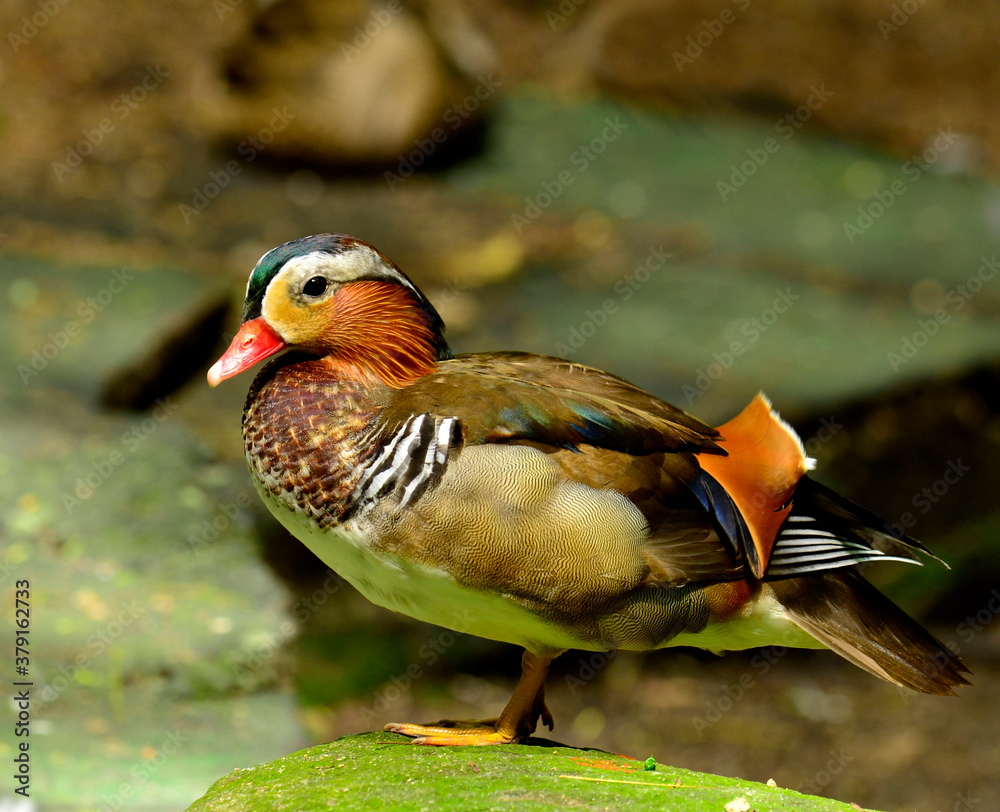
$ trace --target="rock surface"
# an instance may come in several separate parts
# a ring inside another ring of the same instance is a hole
[[[455,809],[471,812],[508,809],[511,805],[530,809],[633,810],[664,808],[686,812],[793,812],[848,812],[857,806],[808,796],[785,789],[663,766],[651,758],[644,761],[594,750],[581,750],[534,738],[528,745],[477,748],[473,747],[422,748],[410,746],[404,737],[380,732],[347,737],[293,754],[273,762],[237,770],[216,782],[207,793],[190,807],[190,812],[251,812],[261,810]]]
[[[414,146],[414,142],[441,124],[441,110],[462,99],[470,91],[453,71],[449,70],[437,46],[404,3],[396,1],[381,5],[277,2],[260,11],[229,60],[227,103],[212,118],[220,136],[247,153],[256,147],[248,139],[263,133],[256,150],[276,159],[317,162],[321,165],[378,165],[394,163]]]

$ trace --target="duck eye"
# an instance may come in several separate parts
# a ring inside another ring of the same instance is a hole
[[[322,295],[326,290],[329,282],[324,277],[316,276],[306,282],[302,290],[302,294],[307,296],[314,297]]]

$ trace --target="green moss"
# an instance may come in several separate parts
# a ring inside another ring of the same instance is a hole
[[[579,750],[536,739],[528,746],[430,748],[413,746],[402,736],[380,732],[345,737],[265,764],[237,770],[219,780],[189,809],[193,812],[272,810],[391,809],[404,810],[461,808],[465,812],[481,810],[532,809],[630,810],[660,808],[681,812],[707,810],[719,812],[738,798],[746,799],[749,808],[761,812],[799,810],[817,812],[853,809],[852,805],[751,782],[689,771],[594,750]]]

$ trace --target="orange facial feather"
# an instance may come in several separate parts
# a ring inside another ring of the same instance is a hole
[[[406,290],[398,284],[378,281],[362,281],[341,287],[326,305],[330,310],[322,330],[322,344],[331,350],[330,360],[341,373],[362,381],[379,383],[395,388],[401,388],[434,371],[436,359],[435,336],[428,324],[427,316]]]

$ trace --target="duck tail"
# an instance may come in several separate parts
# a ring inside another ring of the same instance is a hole
[[[795,624],[849,661],[869,672],[896,685],[934,695],[954,695],[956,686],[970,684],[964,675],[971,673],[961,659],[869,583],[852,567],[801,578],[792,578],[774,581],[769,584],[778,601]]]
[[[795,624],[856,665],[892,683],[926,693],[951,696],[956,686],[969,683],[963,675],[970,672],[961,659],[862,577],[858,565],[890,560],[919,564],[913,553],[917,552],[934,557],[919,541],[904,535],[897,535],[883,519],[805,476],[797,484],[790,511],[779,530],[765,577],[781,605]]]
[[[699,456],[700,472],[689,486],[718,524],[736,559],[744,562],[752,577],[766,582],[791,621],[825,645],[863,669],[894,684],[930,694],[951,695],[957,685],[968,684],[969,671],[961,659],[864,579],[857,568],[870,562],[893,560],[919,564],[916,552],[934,557],[918,540],[897,533],[881,518],[805,475],[813,466],[796,432],[780,418],[764,395],[758,395],[745,410],[718,430],[727,456]]]

